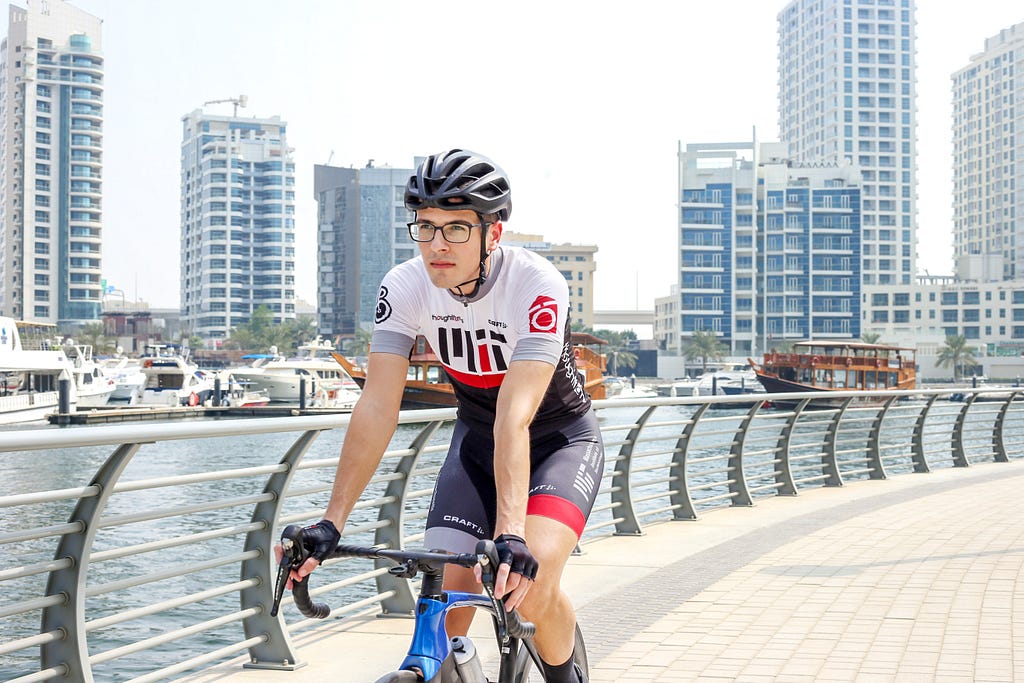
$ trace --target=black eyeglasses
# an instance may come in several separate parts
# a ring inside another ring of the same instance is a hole
[[[475,227],[482,228],[487,224],[472,224],[456,221],[440,226],[434,225],[428,222],[415,222],[407,224],[412,241],[425,243],[433,241],[437,231],[441,231],[443,238],[450,243],[465,243],[470,239],[471,229]]]

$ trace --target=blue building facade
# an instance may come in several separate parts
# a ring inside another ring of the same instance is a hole
[[[720,143],[688,145],[679,151],[680,169],[679,281],[681,345],[697,331],[713,331],[732,356],[755,355],[783,343],[806,339],[851,339],[860,337],[861,245],[860,198],[857,169],[850,165],[800,166],[789,160],[783,143],[760,144],[752,143]]]
[[[318,205],[318,330],[325,335],[351,336],[360,328],[369,329],[373,323],[379,284],[390,268],[419,254],[409,235],[406,224],[412,218],[404,205],[404,187],[414,170],[406,168],[376,167],[369,165],[361,169],[342,168],[319,165],[314,168],[314,190]]]

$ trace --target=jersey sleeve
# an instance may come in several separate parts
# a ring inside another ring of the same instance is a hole
[[[564,277],[547,261],[537,256],[526,277],[516,278],[516,295],[520,304],[516,306],[514,322],[519,332],[519,338],[510,360],[537,360],[547,362],[556,367],[563,350],[567,322],[569,314],[569,291]]]
[[[415,282],[415,273],[408,262],[391,269],[384,278],[380,286],[375,309],[374,328],[371,343],[371,351],[390,353],[408,357],[420,328],[417,312],[422,309],[422,302],[417,302],[417,292],[422,290]]]

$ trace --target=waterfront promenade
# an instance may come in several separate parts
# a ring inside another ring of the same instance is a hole
[[[757,508],[716,509],[694,522],[667,522],[648,526],[644,537],[609,537],[588,543],[567,567],[566,586],[577,607],[588,643],[592,681],[1024,681],[1024,590],[1017,590],[1024,559],[1024,460],[851,483],[841,488],[810,489],[797,496],[757,500]],[[186,678],[199,683],[303,683],[329,680],[336,683],[366,683],[399,664],[411,634],[412,620],[369,617],[340,618],[323,628],[298,634],[293,639],[308,665],[292,673],[241,669],[240,660]],[[490,653],[489,626],[480,618],[473,634],[481,650]]]

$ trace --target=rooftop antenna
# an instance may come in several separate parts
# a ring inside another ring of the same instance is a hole
[[[220,99],[204,102],[204,106],[219,103],[231,102],[234,106],[233,113],[233,117],[237,117],[237,112],[239,107],[246,108],[248,99],[247,95],[242,94],[235,98],[230,98]]]

